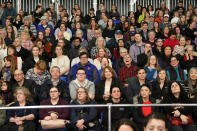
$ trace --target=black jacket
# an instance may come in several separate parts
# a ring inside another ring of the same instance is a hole
[[[168,87],[168,83],[164,82],[163,88],[161,90],[160,85],[158,81],[156,81],[152,83],[152,89],[151,93],[152,95],[151,96],[155,99],[160,99],[161,100],[163,98],[167,95]]]
[[[143,123],[146,117],[144,116],[142,111],[142,107],[135,107],[133,110],[133,121],[140,127],[144,126],[143,125]],[[134,101],[133,103],[136,104],[143,104],[143,101],[141,97],[136,96],[134,99],[133,97]],[[158,112],[158,108],[156,107],[152,107],[152,113]],[[157,103],[156,102],[156,100],[150,97],[150,100],[151,104]]]
[[[105,89],[105,80],[102,80],[98,82],[95,86],[95,98],[96,102],[100,104],[105,102],[105,100],[103,98],[104,93]],[[119,79],[113,78],[112,81],[110,89],[111,88],[115,86],[121,87],[122,89],[122,85]]]
[[[57,85],[57,86],[59,89],[60,94],[61,92],[60,97],[60,98],[68,102],[70,102],[71,99],[69,89],[66,83],[60,79],[59,80],[59,81]],[[49,89],[53,87],[53,85],[51,79],[47,80],[46,80],[42,86],[41,84],[40,93],[40,102],[42,101],[50,98],[49,91],[51,90]]]
[[[17,56],[20,57],[21,57],[22,61],[25,61],[30,55],[30,51],[29,51],[26,49],[22,47],[21,48],[19,52],[17,52]]]
[[[22,69],[24,73],[25,75],[27,71],[35,66],[36,63],[32,55],[30,55],[30,56],[26,58],[23,64]],[[39,60],[46,60],[41,56],[39,56]],[[48,64],[47,63],[47,65],[48,65]]]
[[[128,84],[128,87],[124,87],[124,89],[127,101],[131,104],[133,103],[133,97],[139,94],[140,90],[140,85],[139,80],[135,77],[130,77],[132,78],[128,78],[126,81],[126,84]],[[149,85],[151,84],[147,81],[145,81],[145,84]]]
[[[30,79],[24,79],[24,82],[22,86],[28,89],[29,89],[30,92],[32,97],[33,98],[36,103],[37,101],[37,96],[38,98],[37,94],[38,96],[39,85],[36,84],[35,81],[34,81]],[[19,85],[16,81],[12,86],[12,91],[13,93],[17,86],[18,88],[19,86]]]
[[[115,107],[111,108],[111,119],[112,127],[114,127],[117,121],[121,119],[125,118],[129,119],[130,115],[129,116],[129,112],[131,108],[127,107]],[[108,109],[106,108],[104,108],[103,113],[103,121],[104,131],[108,131]],[[114,103],[111,99],[107,101],[106,104],[108,103],[117,104],[128,104],[126,101],[121,99],[119,103]]]

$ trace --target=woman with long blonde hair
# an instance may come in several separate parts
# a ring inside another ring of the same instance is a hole
[[[146,66],[145,64],[145,69],[147,73],[146,78],[148,80],[152,82],[156,80],[158,73],[158,69],[159,71],[160,67],[158,63],[158,59],[155,55],[151,55],[148,59]]]

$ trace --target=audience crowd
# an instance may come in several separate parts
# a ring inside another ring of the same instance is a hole
[[[82,105],[80,108],[65,108],[29,109],[0,110],[0,131],[66,131],[108,131],[108,108],[84,107],[83,105],[94,104],[106,104],[110,103],[115,104],[168,104],[197,103],[197,8],[192,5],[184,6],[183,1],[179,1],[177,7],[171,10],[166,7],[166,3],[162,2],[159,8],[153,9],[152,4],[145,7],[138,5],[135,12],[131,11],[126,15],[120,15],[116,5],[112,5],[111,10],[106,9],[104,3],[100,3],[98,10],[90,9],[88,14],[83,14],[80,8],[79,4],[75,4],[71,11],[71,15],[61,4],[57,13],[52,3],[45,10],[42,5],[38,4],[35,10],[29,14],[22,10],[16,11],[11,2],[1,3],[0,10],[0,101],[0,106],[20,107],[36,105]],[[154,130],[161,131],[197,131],[197,107],[171,106],[173,107],[146,107],[113,107],[111,110],[111,122],[114,131],[150,131]]]

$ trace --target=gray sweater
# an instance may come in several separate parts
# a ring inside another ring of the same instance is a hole
[[[84,84],[83,82],[83,84],[78,82],[77,79],[76,80],[72,80],[69,85],[70,95],[72,100],[75,100],[76,99],[77,89],[81,87],[85,87],[88,91],[88,94],[90,94],[94,96],[95,96],[95,87],[94,83],[90,81],[87,79],[86,79]]]

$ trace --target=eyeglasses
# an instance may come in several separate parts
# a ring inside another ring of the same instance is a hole
[[[85,75],[85,73],[76,73],[79,75]]]
[[[20,73],[18,74],[14,74],[14,76],[20,76],[24,73]]]

